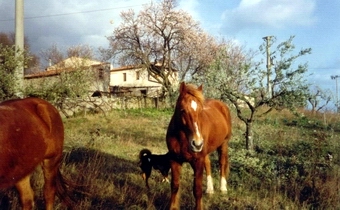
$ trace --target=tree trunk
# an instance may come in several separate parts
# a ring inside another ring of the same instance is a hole
[[[250,151],[253,151],[254,147],[253,137],[252,130],[252,122],[250,121],[249,120],[246,124],[246,130],[245,134],[246,142],[246,149]]]

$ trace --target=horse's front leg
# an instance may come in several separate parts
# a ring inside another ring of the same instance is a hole
[[[171,177],[172,175],[171,182],[171,197],[170,206],[170,210],[174,210],[179,209],[179,196],[180,198],[179,192],[180,182],[181,164],[175,161],[171,161]]]
[[[205,160],[205,169],[206,173],[207,185],[206,193],[210,194],[214,193],[214,190],[212,177],[211,168],[211,164],[210,160],[209,155],[206,155]]]
[[[191,165],[194,171],[194,181],[193,190],[194,196],[196,200],[196,204],[195,208],[196,210],[200,210],[203,209],[203,203],[202,199],[203,189],[202,185],[203,175],[204,168],[205,162],[204,158],[198,158],[200,159],[196,159]]]

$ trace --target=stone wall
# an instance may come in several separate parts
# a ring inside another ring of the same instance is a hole
[[[62,105],[58,107],[61,112],[67,117],[72,116],[78,113],[85,113],[106,112],[113,109],[126,109],[149,108],[164,108],[168,107],[165,99],[146,97],[135,97],[131,96],[113,97],[103,96],[101,97],[89,97],[80,99],[72,100],[66,100]]]

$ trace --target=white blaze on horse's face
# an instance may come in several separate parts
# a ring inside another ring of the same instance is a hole
[[[194,129],[192,139],[188,140],[190,141],[190,145],[193,152],[200,152],[202,150],[203,146],[203,139],[201,133],[200,133],[197,121],[194,121],[198,119],[192,118],[195,120],[191,123],[193,123]],[[198,105],[196,101],[192,100],[191,103],[191,107],[194,112],[194,115],[198,115],[197,111]]]
[[[193,99],[191,102],[191,106],[194,111],[198,110],[197,109],[197,101],[196,103]]]

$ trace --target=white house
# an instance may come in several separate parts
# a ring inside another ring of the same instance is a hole
[[[126,66],[124,67],[114,68],[110,70],[110,90],[113,94],[120,95],[142,95],[150,97],[154,97],[159,96],[162,90],[162,85],[154,77],[150,75],[145,67],[139,66]],[[178,74],[176,70],[174,70],[171,75],[170,82],[174,85],[178,85]],[[159,66],[158,64],[154,66]]]
[[[54,65],[52,65],[46,68],[45,71],[36,72],[31,74],[24,75],[25,83],[27,84],[40,85],[42,80],[55,81],[61,73],[66,73],[81,70],[91,72],[93,76],[93,80],[89,92],[91,94],[96,91],[100,91],[103,92],[108,91],[110,67],[110,63],[106,62],[102,62],[90,59],[75,57],[70,57]]]
[[[39,84],[38,80],[55,79],[63,72],[72,72],[80,69],[85,70],[91,70],[94,74],[93,84],[91,86],[89,92],[91,93],[97,92],[106,93],[119,96],[123,95],[140,96],[156,97],[160,95],[162,90],[162,85],[153,77],[148,73],[147,69],[140,65],[136,66],[128,66],[116,68],[111,67],[110,63],[76,57],[70,57],[59,63],[49,66],[46,70],[32,74],[25,75],[25,82],[33,84]],[[170,82],[174,85],[178,85],[178,75],[177,70],[173,70],[171,75]],[[159,65],[155,64],[156,69],[161,66]]]

